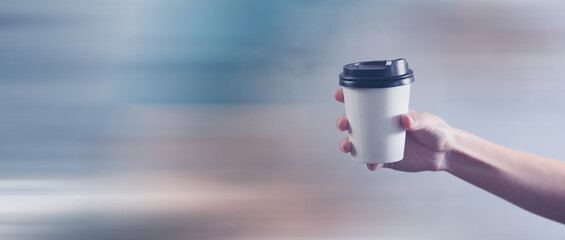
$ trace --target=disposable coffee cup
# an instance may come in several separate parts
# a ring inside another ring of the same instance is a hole
[[[401,58],[394,60],[359,62],[345,65],[342,72],[339,76],[339,83],[343,88],[346,116],[349,123],[349,140],[352,144],[351,157],[353,161],[364,163],[390,163],[399,161],[404,158],[404,153],[406,133],[400,122],[400,115],[408,112],[411,83],[414,81],[413,72],[408,66],[406,60]]]

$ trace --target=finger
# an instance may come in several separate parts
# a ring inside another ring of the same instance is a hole
[[[424,131],[434,132],[438,130],[441,126],[439,122],[434,115],[424,112],[410,112],[405,114],[401,115],[401,120],[402,124],[406,130],[411,131],[426,130]]]
[[[402,126],[407,129],[409,129],[413,124],[414,119],[412,115],[413,113],[417,113],[409,108],[408,113],[402,114],[400,117]]]
[[[409,130],[414,128],[414,121],[415,121],[412,115],[412,112],[408,112],[410,113],[402,114],[400,117],[402,126],[406,129]]]
[[[340,150],[345,153],[347,153],[351,152],[352,146],[351,142],[349,141],[349,137],[346,137],[340,141]]]
[[[338,116],[336,123],[337,128],[341,131],[345,131],[349,129],[349,124],[345,114]]]
[[[375,170],[383,167],[385,165],[383,164],[367,164],[368,169],[371,171],[375,171]]]
[[[334,96],[336,100],[343,103],[344,101],[343,89],[341,88],[335,92]]]

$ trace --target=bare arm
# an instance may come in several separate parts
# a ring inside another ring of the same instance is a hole
[[[446,156],[446,171],[468,182],[492,193],[520,207],[538,215],[560,222],[565,224],[565,162],[559,161],[504,147],[488,141],[466,132],[451,128],[453,138],[452,145]]]
[[[504,199],[528,211],[565,224],[565,162],[555,160],[501,146],[464,131],[451,127],[438,117],[424,112],[410,112],[401,116],[401,123],[407,131],[405,154],[404,161],[381,165],[368,164],[370,171],[382,167],[403,171],[415,172],[422,171],[445,171]],[[349,128],[346,115],[338,116],[337,125],[338,129],[344,131]],[[346,138],[340,142],[340,149],[344,152],[350,152],[352,147],[351,142]],[[337,90],[335,96],[338,101],[343,102],[343,96],[341,90]]]

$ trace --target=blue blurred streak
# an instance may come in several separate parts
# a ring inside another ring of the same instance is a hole
[[[309,80],[310,75],[306,74],[299,79],[278,80],[274,74],[281,74],[273,70],[282,69],[293,71],[285,61],[290,58],[308,60],[297,66],[307,71],[317,66],[308,65],[323,57],[318,54],[331,36],[332,15],[318,15],[314,18],[309,18],[302,7],[315,7],[327,4],[305,1],[267,1],[247,0],[245,1],[210,1],[170,2],[160,5],[155,13],[132,42],[140,55],[130,60],[125,67],[132,75],[125,87],[135,84],[141,85],[141,89],[137,88],[133,92],[127,91],[130,101],[152,102],[203,103],[240,103],[293,101],[293,97],[272,95],[276,91],[293,90],[289,82],[295,84]],[[339,5],[330,9],[337,13]],[[297,43],[295,38],[298,34],[302,35]],[[315,33],[310,33],[312,26],[316,28]]]

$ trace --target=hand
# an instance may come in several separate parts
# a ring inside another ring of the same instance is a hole
[[[447,166],[446,155],[451,148],[453,142],[451,134],[452,130],[442,119],[434,115],[428,113],[411,111],[408,113],[401,115],[401,121],[402,125],[407,131],[404,158],[402,161],[384,164],[366,164],[371,171],[383,167],[408,172],[431,171],[439,171],[446,170]],[[349,126],[346,116],[343,114],[337,118],[336,126],[340,131],[344,131],[348,130]],[[351,152],[353,147],[347,136],[340,143],[340,149],[346,153]],[[335,94],[336,101],[344,103],[343,89],[339,89]]]

